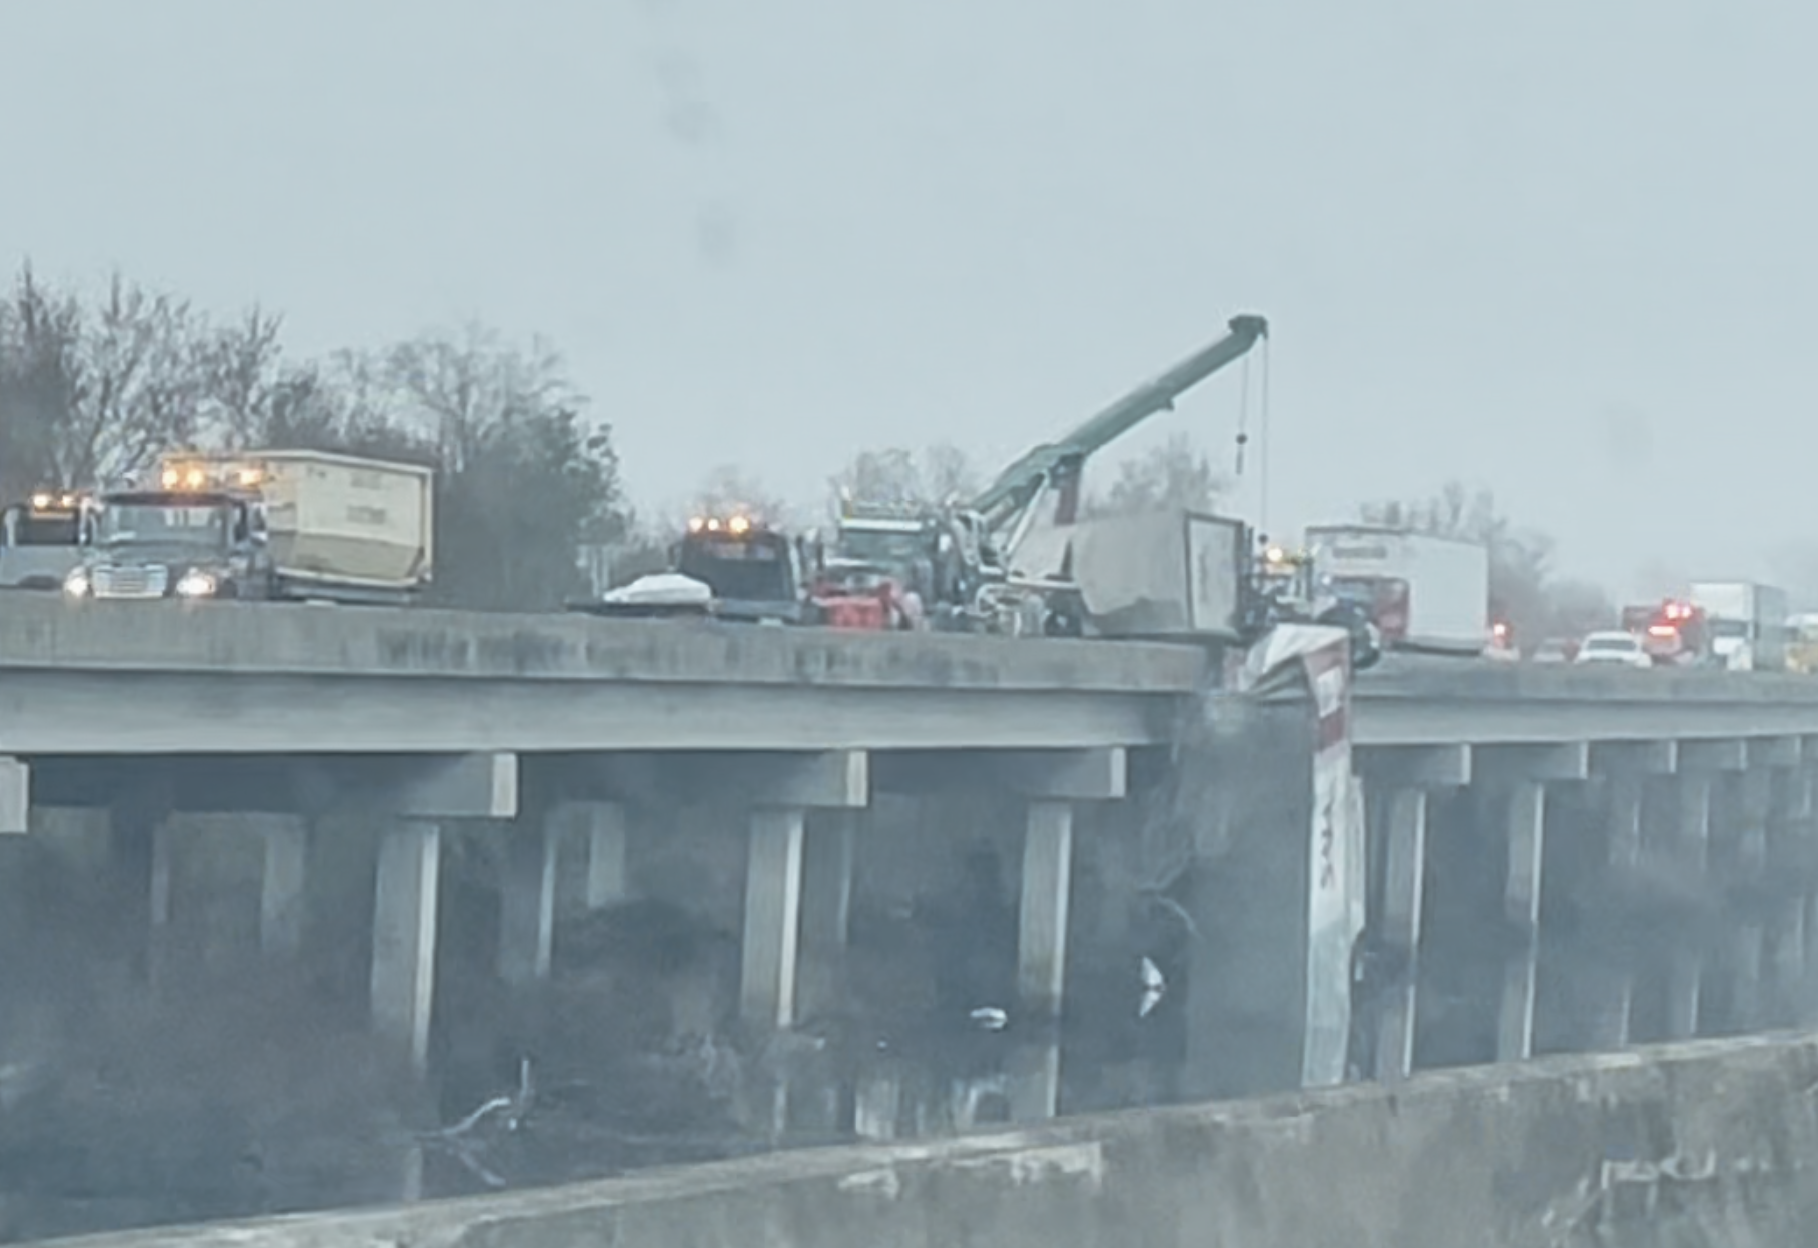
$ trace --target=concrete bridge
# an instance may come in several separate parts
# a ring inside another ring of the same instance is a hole
[[[245,815],[264,843],[256,940],[272,958],[297,954],[322,872],[314,827],[350,810],[375,819],[368,998],[376,1031],[420,1071],[429,1060],[444,829],[472,822],[496,825],[505,843],[496,969],[505,984],[532,985],[549,975],[559,887],[572,875],[595,910],[633,896],[636,846],[682,834],[670,811],[713,794],[709,838],[739,857],[737,1014],[748,1029],[787,1034],[841,979],[860,847],[898,838],[896,862],[960,854],[962,838],[883,827],[875,798],[945,794],[1016,802],[1015,1005],[1026,1019],[1061,1015],[1078,947],[1075,865],[1103,845],[1135,844],[1158,791],[1191,803],[1179,773],[1204,764],[1216,787],[1252,787],[1252,810],[1273,804],[1282,772],[1246,776],[1243,761],[1180,753],[1196,729],[1226,714],[1207,656],[1187,647],[732,629],[540,617],[214,604],[188,608],[22,602],[0,616],[0,827],[26,831],[34,808],[106,812],[114,868],[128,877],[154,964],[182,905],[175,824],[185,815]],[[1740,1031],[1804,1019],[1818,961],[1811,780],[1818,767],[1818,682],[1787,678],[1391,662],[1356,688],[1350,736],[1368,797],[1368,944],[1381,968],[1360,999],[1370,1037],[1354,1046],[1368,1071],[1393,1082],[1416,1070]],[[1221,952],[1198,958],[1207,983],[1249,962],[1270,982],[1245,995],[1192,994],[1186,1095],[1243,1095],[1297,1087],[1309,989],[1299,972],[1274,974],[1306,959],[1305,821],[1296,809],[1285,824],[1258,823],[1258,851],[1214,856],[1211,884],[1188,892],[1180,906]],[[1009,1089],[1011,1117],[1036,1122],[1064,1110],[1057,1043],[1046,1039],[1021,1055]]]
[[[602,1182],[399,1208],[113,1235],[68,1242],[86,1248],[296,1248],[407,1244],[424,1248],[544,1248],[581,1243],[644,1245],[936,1248],[971,1242],[1021,1248],[1255,1248],[1261,1247],[1522,1248],[1790,1248],[1807,1243],[1818,1216],[1818,1120],[1811,1106],[1818,1046],[1809,1035],[1671,1045],[1642,1055],[1579,1057],[1439,1073],[1400,1088],[1366,1085],[1231,1104],[1154,1109],[924,1144],[813,1149]]]

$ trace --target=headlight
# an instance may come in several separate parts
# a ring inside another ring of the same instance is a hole
[[[175,592],[182,597],[192,598],[212,596],[216,592],[217,584],[215,577],[207,573],[191,570],[178,580]]]
[[[64,590],[69,596],[78,598],[87,596],[90,592],[92,585],[88,571],[83,568],[78,568],[71,571],[66,577],[64,584]]]

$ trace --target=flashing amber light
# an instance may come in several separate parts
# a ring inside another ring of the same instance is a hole
[[[728,522],[728,531],[735,535],[743,535],[750,531],[751,525],[749,518],[744,516],[734,516]]]

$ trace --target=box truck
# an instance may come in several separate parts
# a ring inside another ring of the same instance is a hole
[[[155,485],[131,485],[101,492],[86,506],[82,529],[85,556],[64,581],[65,592],[76,599],[257,599],[382,604],[409,604],[430,582],[433,569],[433,472],[428,468],[343,455],[308,451],[261,451],[222,455],[180,454],[165,456],[155,469]]]
[[[1306,544],[1322,581],[1335,596],[1357,603],[1367,611],[1389,649],[1442,654],[1483,655],[1496,638],[1490,615],[1489,556],[1484,544],[1381,526],[1353,524],[1310,526],[1305,533]]]
[[[1711,648],[1716,660],[1731,670],[1785,670],[1789,640],[1787,595],[1781,589],[1746,581],[1696,582],[1690,586],[1689,601],[1703,612],[1709,626]]]

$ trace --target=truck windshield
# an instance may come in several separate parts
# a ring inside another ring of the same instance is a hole
[[[926,556],[929,542],[922,530],[879,529],[843,527],[840,532],[840,552],[845,557],[887,566],[908,564]]]
[[[11,532],[11,544],[18,546],[74,546],[78,540],[78,519],[74,513],[43,513],[21,512]]]
[[[713,536],[685,539],[680,550],[677,572],[707,584],[716,598],[735,601],[782,602],[794,598],[794,586],[785,547],[780,542],[751,537],[739,538]]]
[[[99,512],[96,528],[96,541],[103,546],[136,545],[171,545],[219,547],[226,543],[229,506],[218,503],[121,502],[105,504]]]

